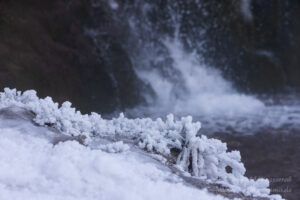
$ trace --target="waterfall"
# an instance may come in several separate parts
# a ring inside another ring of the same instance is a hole
[[[144,96],[147,100],[147,106],[139,106],[127,112],[131,115],[156,117],[171,113],[181,116],[189,114],[201,120],[204,125],[202,129],[208,133],[221,132],[236,132],[251,133],[265,128],[278,129],[291,122],[287,119],[292,119],[295,124],[289,128],[300,128],[297,122],[300,118],[299,114],[294,114],[299,110],[298,106],[269,105],[264,101],[252,95],[247,95],[237,91],[229,79],[224,77],[224,70],[227,66],[218,66],[211,63],[208,58],[215,47],[210,46],[211,42],[211,30],[221,27],[214,19],[208,20],[208,9],[210,4],[204,1],[158,1],[154,2],[146,0],[126,2],[109,1],[115,18],[129,33],[124,45],[130,57],[136,73],[142,80],[152,88],[153,93],[145,92]],[[242,12],[241,17],[249,19],[252,15],[250,8],[251,1],[241,1],[238,13]]]

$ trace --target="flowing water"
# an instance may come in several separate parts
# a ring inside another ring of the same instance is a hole
[[[229,80],[223,78],[222,72],[216,67],[205,62],[205,48],[208,23],[199,18],[200,24],[194,26],[195,20],[191,17],[194,11],[183,6],[181,1],[175,1],[169,5],[162,5],[148,1],[134,1],[123,5],[121,11],[116,11],[121,20],[129,25],[129,35],[126,47],[137,73],[142,80],[151,86],[155,95],[145,94],[148,100],[148,105],[132,109],[129,113],[134,116],[141,116],[160,117],[173,112],[176,116],[191,115],[196,119],[201,121],[203,125],[202,132],[206,134],[210,134],[219,132],[247,134],[252,134],[266,130],[270,132],[288,133],[300,130],[300,102],[298,96],[294,93],[281,95],[260,97],[242,94],[236,90]],[[252,16],[248,8],[249,1],[242,1],[241,8],[244,17]],[[201,1],[194,1],[198,11],[206,15]],[[116,1],[109,2],[116,8]],[[197,32],[196,36],[188,33]],[[187,23],[189,29],[185,28]]]

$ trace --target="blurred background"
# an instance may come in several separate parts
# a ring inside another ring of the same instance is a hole
[[[180,70],[172,68],[172,59],[164,41],[174,39],[181,44],[181,51],[198,54],[198,59],[200,63],[208,68],[218,69],[222,77],[241,93],[264,94],[295,93],[300,85],[300,70],[299,66],[300,58],[300,3],[296,0],[271,0],[267,1],[253,0],[228,0],[221,1],[213,0],[175,1],[161,0],[153,2],[149,1],[121,0],[117,1],[85,0],[62,1],[56,0],[42,2],[35,0],[18,1],[6,0],[0,2],[0,87],[15,87],[21,90],[33,88],[37,90],[42,97],[48,95],[59,101],[70,100],[83,111],[96,110],[100,112],[110,113],[116,110],[123,110],[145,102],[145,93],[154,98],[155,92],[136,71],[142,68],[156,68],[162,76],[180,81],[181,77]],[[177,83],[179,91],[181,88],[184,84]]]

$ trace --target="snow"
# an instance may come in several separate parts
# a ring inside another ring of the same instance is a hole
[[[69,141],[54,146],[44,137],[37,137],[30,134],[23,134],[37,129],[2,127],[1,133],[4,137],[0,144],[1,152],[1,163],[7,163],[2,171],[3,175],[1,183],[5,183],[1,190],[15,190],[14,194],[24,191],[38,195],[40,191],[48,192],[47,188],[54,189],[57,194],[68,194],[76,199],[83,194],[89,199],[96,199],[92,195],[96,195],[97,199],[113,199],[129,195],[131,199],[154,199],[150,190],[155,190],[156,195],[169,195],[168,190],[175,193],[173,199],[179,197],[184,190],[192,190],[181,186],[171,186],[163,180],[168,178],[154,170],[147,171],[149,167],[142,161],[134,161],[137,156],[133,156],[129,146],[121,141],[109,144],[102,144],[91,150],[93,141],[105,137],[126,139],[142,149],[165,156],[170,156],[171,149],[176,149],[181,151],[177,159],[177,166],[184,173],[190,173],[194,176],[204,178],[208,181],[223,184],[235,192],[241,192],[247,195],[276,198],[278,196],[269,196],[269,181],[265,179],[252,180],[245,177],[245,169],[238,151],[227,152],[227,145],[216,139],[209,139],[204,136],[199,136],[201,122],[194,122],[191,116],[183,117],[179,120],[175,120],[174,116],[170,114],[165,121],[159,118],[155,120],[149,118],[137,119],[128,119],[121,113],[119,117],[108,120],[103,119],[99,114],[95,113],[84,115],[72,108],[70,102],[65,102],[60,106],[49,97],[42,99],[38,98],[35,91],[29,90],[22,93],[14,89],[5,88],[4,92],[0,93],[0,109],[15,107],[34,113],[33,121],[46,129],[40,133],[46,132],[51,136],[49,126],[54,128],[67,137],[72,138],[76,136],[86,136],[85,146]],[[125,194],[128,186],[134,187],[130,194]],[[108,181],[106,188],[96,181],[104,182]],[[124,182],[124,186],[116,186],[116,182]],[[228,166],[232,168],[232,173],[225,171]],[[9,166],[14,166],[16,174],[11,171]],[[124,179],[132,179],[138,181],[131,183]],[[62,186],[71,180],[71,186]],[[150,182],[144,182],[140,180],[148,178]],[[121,190],[116,194],[110,190]],[[149,183],[154,179],[156,184]],[[21,176],[24,172],[26,174],[25,178]],[[92,188],[85,186],[85,182]],[[143,189],[138,187],[144,184]],[[15,157],[12,161],[9,157]],[[144,191],[140,195],[139,190]],[[191,192],[191,198],[195,195]],[[101,173],[101,169],[106,172]]]
[[[128,151],[130,149],[129,145],[123,143],[123,141],[118,141],[120,142],[111,143],[103,145],[100,145],[99,148],[100,149],[107,152],[112,153],[118,153]]]
[[[34,126],[26,124],[28,130],[22,131],[12,127],[0,128],[1,139],[0,144],[0,200],[33,200],[37,199],[50,200],[90,200],[95,199],[99,200],[140,199],[184,199],[226,200],[222,197],[209,194],[204,190],[199,190],[184,184],[181,180],[165,168],[161,168],[158,164],[146,157],[132,151],[118,154],[111,154],[98,150],[93,150],[74,141],[63,142],[53,146],[47,139],[36,137],[36,133],[30,132],[32,127],[34,131]],[[43,134],[45,130],[39,129],[39,134]]]

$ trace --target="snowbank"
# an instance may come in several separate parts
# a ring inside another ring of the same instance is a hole
[[[216,139],[209,139],[205,136],[199,136],[197,135],[201,126],[200,122],[193,122],[191,116],[181,118],[180,120],[175,120],[173,115],[168,115],[166,121],[159,118],[155,120],[149,118],[137,119],[128,119],[122,114],[117,118],[106,120],[96,113],[89,115],[83,115],[71,107],[71,102],[65,102],[59,107],[58,103],[54,103],[50,97],[43,99],[38,98],[35,91],[29,90],[22,93],[13,89],[6,88],[0,95],[0,108],[15,106],[21,107],[32,111],[35,115],[34,121],[41,126],[45,125],[54,127],[66,135],[87,137],[86,145],[96,137],[106,136],[121,137],[133,140],[140,148],[166,156],[170,155],[171,149],[176,149],[181,151],[177,159],[177,167],[186,172],[190,172],[192,175],[204,178],[211,182],[220,183],[230,188],[235,192],[241,192],[247,195],[260,196],[269,196],[269,181],[265,179],[251,180],[245,177],[245,169],[238,151],[227,152],[227,145]],[[102,146],[107,152],[119,152],[128,149],[123,143],[118,143],[110,146]],[[230,173],[226,171],[228,167],[232,169]],[[270,198],[281,199],[277,195]]]
[[[12,128],[0,128],[1,137],[0,144],[0,200],[96,200],[125,200],[142,199],[146,200],[159,199],[168,199],[177,200],[184,199],[229,200],[220,196],[210,194],[204,190],[200,190],[184,184],[184,182],[166,169],[160,169],[159,165],[137,153],[132,151],[118,154],[111,154],[98,150],[93,150],[74,141],[69,141],[58,144],[54,146],[44,138],[38,138],[30,132],[26,132]]]

